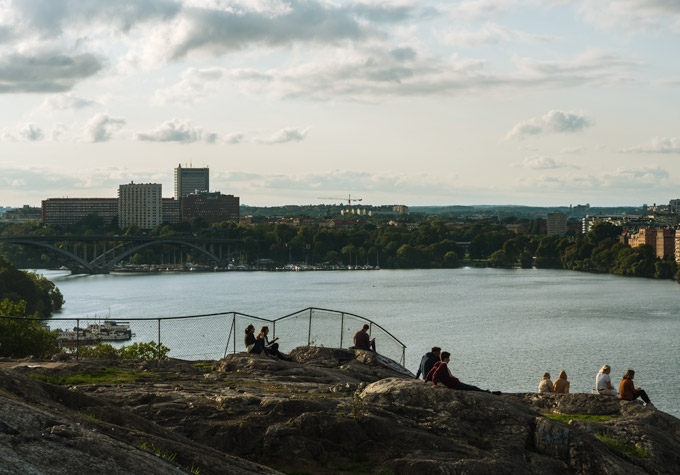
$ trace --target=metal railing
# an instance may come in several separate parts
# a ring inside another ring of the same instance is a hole
[[[270,319],[237,312],[224,312],[185,316],[127,318],[80,317],[39,319],[42,324],[52,330],[61,330],[61,335],[70,334],[72,338],[61,340],[65,349],[79,357],[81,348],[99,343],[108,343],[115,347],[137,343],[154,342],[160,348],[162,344],[169,349],[168,357],[190,360],[215,360],[223,357],[230,352],[245,351],[244,332],[249,323],[255,326],[269,326],[271,339],[279,337],[278,343],[282,352],[287,352],[300,345],[346,348],[353,346],[353,334],[368,323],[370,337],[376,339],[377,352],[404,366],[406,346],[383,327],[367,318],[347,312],[310,307],[275,319]],[[125,323],[133,335],[123,340],[108,341],[104,338],[88,338],[88,332],[80,331],[91,325],[101,325],[107,321]],[[27,320],[27,317],[0,317],[0,319]]]

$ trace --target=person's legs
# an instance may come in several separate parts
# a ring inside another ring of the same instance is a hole
[[[370,343],[370,349],[375,352],[376,350],[375,339],[372,339]]]
[[[647,404],[651,404],[650,400],[645,391],[641,389],[639,391],[635,390],[633,394],[633,398],[634,400],[639,397]]]
[[[598,393],[602,395],[613,396],[615,397],[618,396],[618,392],[614,389],[604,389],[602,390],[598,390]]]
[[[454,389],[459,390],[471,391],[475,391],[488,392],[483,390],[478,387],[460,382],[458,382],[455,387]]]

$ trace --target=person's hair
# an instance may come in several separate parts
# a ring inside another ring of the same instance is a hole
[[[434,353],[440,353],[442,348],[434,346],[436,347],[432,347],[431,352]]]
[[[251,324],[249,324],[245,329],[245,333],[248,334],[250,329],[252,328],[253,332],[254,332],[255,327]]]
[[[547,378],[550,379],[550,377],[551,377],[549,372],[544,372],[543,374],[543,378]]]
[[[257,338],[263,337],[265,336],[265,332],[268,332],[269,329],[268,326],[262,326],[257,336]]]
[[[611,370],[611,369],[609,365],[605,364],[600,370],[599,372],[601,373],[605,373],[606,371]]]
[[[370,328],[368,324],[364,324],[363,327],[364,330],[368,330]]]
[[[563,369],[559,374],[558,379],[562,379],[566,380],[567,379],[567,375],[565,371]]]
[[[448,352],[442,352],[440,356],[440,358],[443,362],[443,360],[450,357],[450,353]]]
[[[623,379],[633,379],[635,374],[635,371],[631,369],[628,369],[625,374],[624,373]]]

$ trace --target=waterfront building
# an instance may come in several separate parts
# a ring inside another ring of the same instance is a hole
[[[7,210],[0,215],[0,221],[5,222],[16,223],[32,221],[41,221],[41,208],[36,207],[32,207],[29,205],[25,205],[21,208]]]
[[[661,259],[670,258],[675,258],[675,239],[676,233],[675,229],[667,228],[662,229],[658,229],[656,235],[656,256]]]
[[[674,250],[674,254],[675,262],[679,264],[680,264],[680,233],[676,232],[674,240],[674,246],[675,244]]]
[[[118,204],[119,226],[123,227],[132,225],[136,225],[142,229],[151,229],[162,223],[162,201],[161,197],[162,189],[162,185],[150,183],[144,184],[136,184],[131,182],[130,184],[120,185],[118,192]]]
[[[172,198],[162,198],[162,221],[167,224],[176,224],[181,222],[181,215],[180,202]]]
[[[81,223],[87,216],[97,216],[101,218],[106,225],[110,224],[118,214],[118,198],[50,198],[42,201],[42,207],[41,220],[44,225],[72,225]]]
[[[669,201],[669,203],[668,207],[670,212],[676,214],[676,215],[680,214],[680,199],[674,199]]]
[[[607,222],[620,226],[637,226],[641,227],[650,225],[653,219],[637,215],[616,214],[610,215],[598,214],[600,215],[586,215],[582,220],[582,233],[587,234],[596,223]]]
[[[174,169],[174,183],[175,187],[174,192],[174,199],[179,201],[184,196],[198,192],[205,192],[209,191],[209,168],[183,168],[180,163],[177,168]]]
[[[657,237],[657,229],[653,228],[639,228],[636,232],[632,232],[628,234],[628,243],[632,248],[638,247],[642,245],[647,245],[652,246],[656,255]]]
[[[186,195],[180,199],[181,215],[181,220],[186,220],[200,217],[208,223],[215,223],[227,221],[232,221],[239,222],[240,207],[240,198],[232,195],[224,195],[219,192],[199,192]]]
[[[566,235],[567,227],[567,213],[547,213],[546,223],[548,235],[556,235],[562,237]]]

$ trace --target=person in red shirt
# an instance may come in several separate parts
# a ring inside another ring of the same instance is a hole
[[[654,407],[645,391],[639,387],[635,387],[633,382],[635,371],[629,368],[624,375],[620,383],[619,396],[620,399],[631,401],[636,399],[639,397],[645,402],[648,407]]]
[[[369,328],[370,328],[368,324],[364,324],[363,328],[355,333],[354,338],[354,348],[359,349],[376,351],[375,338],[371,339],[368,333]]]
[[[491,391],[481,389],[475,386],[463,383],[458,379],[452,375],[447,365],[450,360],[450,352],[441,352],[441,361],[436,364],[428,374],[425,380],[431,380],[434,386],[440,383],[449,388],[453,389],[471,391],[489,392]],[[500,391],[494,391],[493,394],[499,395]]]

